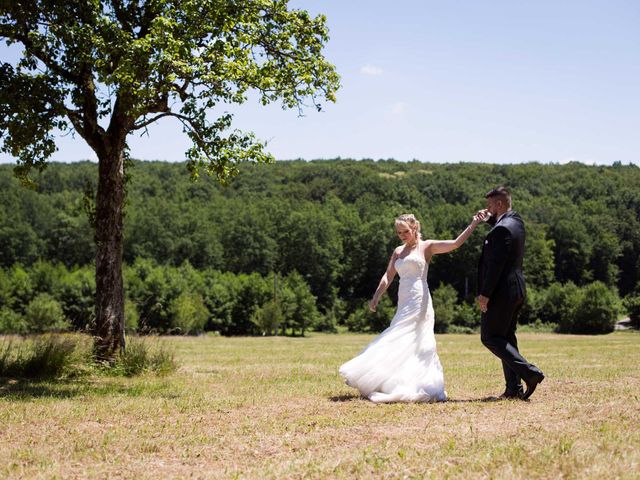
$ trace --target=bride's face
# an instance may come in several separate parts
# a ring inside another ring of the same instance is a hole
[[[412,243],[414,240],[414,233],[407,223],[396,223],[396,231],[398,236],[403,243]]]

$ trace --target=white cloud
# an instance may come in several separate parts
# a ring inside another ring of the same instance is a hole
[[[365,75],[374,76],[378,76],[382,75],[383,71],[381,68],[376,66],[368,64],[360,68],[360,73]]]
[[[392,105],[392,114],[397,115],[401,115],[405,114],[408,110],[408,105],[404,102],[397,102]]]

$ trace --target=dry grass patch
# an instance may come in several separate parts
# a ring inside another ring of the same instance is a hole
[[[640,463],[640,375],[636,367],[640,359],[640,335],[629,331],[598,337],[522,334],[521,350],[548,375],[530,402],[511,401],[487,402],[485,398],[502,390],[499,362],[481,346],[478,336],[442,335],[437,337],[451,401],[445,403],[376,405],[361,399],[338,378],[337,367],[358,352],[372,337],[365,335],[313,335],[307,338],[172,338],[163,340],[175,348],[179,371],[167,377],[111,378],[98,377],[60,382],[0,383],[0,456],[6,460],[0,467],[0,478],[186,478],[564,478],[634,478]]]

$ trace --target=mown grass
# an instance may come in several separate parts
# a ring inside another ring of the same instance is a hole
[[[640,333],[618,332],[605,336],[566,336],[528,333],[520,335],[520,349],[548,375],[530,401],[484,401],[502,390],[500,363],[481,346],[478,335],[439,335],[438,340],[450,399],[449,403],[376,405],[359,398],[337,375],[337,366],[357,353],[373,336],[364,335],[312,335],[306,338],[229,338],[213,337],[164,339],[175,351],[180,370],[169,376],[143,375],[135,378],[97,376],[55,381],[0,380],[0,478],[507,478],[638,478],[640,459]]]

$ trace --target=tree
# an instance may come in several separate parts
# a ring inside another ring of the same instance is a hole
[[[181,333],[187,334],[198,333],[203,331],[209,317],[209,312],[206,307],[201,296],[195,293],[184,292],[171,302],[170,310],[173,315],[173,326],[179,329]]]
[[[298,272],[294,271],[289,274],[285,280],[285,285],[289,293],[285,307],[287,315],[291,321],[292,333],[298,328],[301,336],[304,336],[306,328],[314,327],[320,316],[316,304],[316,297],[312,295],[309,287],[302,276]]]
[[[17,157],[16,175],[28,184],[31,169],[42,170],[55,148],[55,131],[74,130],[96,153],[99,163],[95,204],[96,288],[95,352],[98,359],[112,360],[124,344],[124,298],[122,272],[124,199],[127,170],[127,135],[144,130],[160,118],[171,117],[179,121],[194,145],[186,153],[189,171],[195,180],[201,168],[222,182],[238,173],[238,164],[245,161],[269,162],[273,159],[251,133],[229,131],[233,116],[226,112],[210,122],[206,114],[221,103],[244,103],[248,90],[256,90],[262,105],[281,99],[284,107],[303,109],[308,98],[320,110],[319,95],[332,102],[340,82],[333,66],[324,59],[321,48],[328,39],[324,16],[310,17],[307,11],[288,9],[287,0],[194,0],[186,3],[167,0],[82,0],[71,2],[38,1],[30,2],[0,2],[0,39],[22,46],[22,58],[14,65],[4,61],[0,64],[0,150]]]
[[[283,319],[283,314],[280,304],[275,300],[270,300],[262,306],[257,307],[251,316],[251,321],[259,328],[263,335],[272,335],[277,334],[278,327]]]

